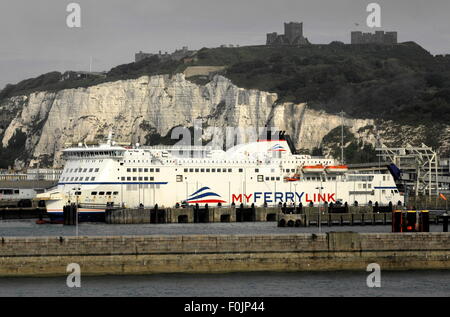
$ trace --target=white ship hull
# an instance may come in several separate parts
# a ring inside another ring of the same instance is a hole
[[[325,166],[334,164],[334,160],[292,154],[285,140],[275,140],[240,145],[227,151],[215,150],[204,148],[191,148],[189,157],[184,157],[173,148],[150,148],[128,149],[108,144],[93,148],[72,148],[64,151],[66,164],[56,189],[38,196],[46,201],[48,214],[61,215],[64,205],[71,203],[81,204],[80,213],[103,213],[106,205],[122,206],[128,208],[143,207],[147,208],[160,207],[173,207],[177,204],[184,205],[216,205],[220,203],[224,206],[234,204],[254,205],[303,204],[343,203],[364,205],[377,203],[381,205],[403,203],[403,198],[398,191],[390,174],[357,174],[348,172],[336,174],[328,174],[322,171],[300,174],[299,181],[285,181],[300,170],[302,166],[320,164]],[[197,153],[200,157],[191,157]]]

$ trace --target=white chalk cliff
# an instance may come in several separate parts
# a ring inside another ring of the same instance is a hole
[[[16,160],[16,166],[24,166],[41,162],[41,166],[50,164],[61,166],[61,151],[67,143],[94,142],[104,138],[111,128],[115,131],[117,141],[145,144],[147,135],[155,133],[165,137],[175,126],[192,126],[194,119],[201,118],[206,126],[225,126],[262,127],[269,125],[285,131],[291,136],[297,148],[310,149],[319,146],[324,136],[333,129],[341,125],[341,120],[339,116],[308,109],[305,104],[277,103],[278,94],[240,88],[223,76],[215,76],[207,85],[198,85],[185,79],[183,73],[172,76],[162,75],[105,83],[87,88],[68,89],[56,92],[40,92],[8,99],[0,104],[0,111],[6,107],[19,109],[16,115],[4,129],[2,144],[6,148],[18,129],[27,135],[25,148],[27,153],[26,158]],[[374,124],[373,120],[347,119],[343,122],[357,135],[360,129]],[[363,135],[364,141],[375,143],[374,135]]]

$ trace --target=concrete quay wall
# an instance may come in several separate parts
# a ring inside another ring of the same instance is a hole
[[[364,270],[369,263],[377,263],[381,265],[382,270],[421,269],[450,269],[450,233],[370,233],[332,232],[319,234],[239,235],[141,236],[71,237],[5,237],[0,239],[0,276],[48,276],[66,275],[66,268],[69,263],[78,263],[81,267],[82,274],[94,275],[111,274],[197,273],[239,272],[250,271],[312,271],[335,270]]]

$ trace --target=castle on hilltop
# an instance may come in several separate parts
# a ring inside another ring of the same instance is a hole
[[[159,59],[163,61],[170,60],[178,61],[193,57],[196,53],[198,51],[194,50],[189,50],[187,46],[184,46],[180,49],[178,49],[174,51],[175,52],[169,54],[168,52],[163,53],[160,51],[156,54],[150,53],[146,53],[141,51],[137,53],[135,53],[135,61],[136,63],[148,58],[155,56],[159,58]]]
[[[277,34],[277,32],[267,33],[266,45],[306,45],[310,44],[307,38],[303,37],[303,22],[290,22],[288,23],[284,23],[284,34]]]
[[[351,44],[397,44],[397,32],[393,32],[375,31],[375,33],[364,33],[360,31],[351,31]]]

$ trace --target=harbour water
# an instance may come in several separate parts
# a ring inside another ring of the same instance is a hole
[[[200,274],[170,274],[139,276],[115,276],[81,277],[81,288],[67,288],[66,283],[66,277],[38,278],[0,278],[0,296],[172,296],[187,296],[191,297],[204,296],[258,297],[263,296],[299,297],[318,296],[412,296],[416,297],[431,296],[450,296],[450,271],[390,271],[381,273],[381,288],[369,288],[366,283],[368,272],[352,272],[266,273]]]
[[[278,234],[315,233],[319,232],[318,226],[306,227],[290,227],[278,228],[275,222],[237,222],[235,223],[206,223],[184,224],[141,224],[109,225],[102,223],[82,223],[78,225],[78,235],[84,236],[132,235],[170,235],[207,234]],[[72,236],[77,234],[77,228],[74,226],[67,226],[55,224],[36,225],[35,220],[14,220],[8,221],[4,220],[0,222],[0,237],[15,236]],[[323,226],[319,229],[323,232],[336,231],[371,232],[391,232],[391,226],[389,225],[365,226]],[[442,232],[442,225],[430,225],[430,231],[435,232]]]
[[[270,272],[215,274],[164,274],[140,276],[82,276],[81,288],[67,288],[66,277],[16,278],[0,278],[0,296],[210,296],[230,296],[234,297],[247,296],[293,296],[297,297],[316,296],[450,296],[450,271],[381,271],[381,288],[367,288],[366,280],[369,273],[365,271],[319,272],[302,272],[292,273]],[[320,232],[318,227],[293,227],[278,228],[274,222],[246,222],[240,223],[155,224],[133,225],[109,225],[98,223],[80,223],[78,229],[79,235],[87,236],[100,235],[170,235],[193,234],[283,234]],[[72,236],[76,234],[76,226],[50,225],[37,225],[34,220],[0,221],[0,237],[13,236]],[[390,226],[321,226],[322,232],[333,231],[381,232],[391,232]],[[431,231],[442,232],[442,225],[431,225]]]

